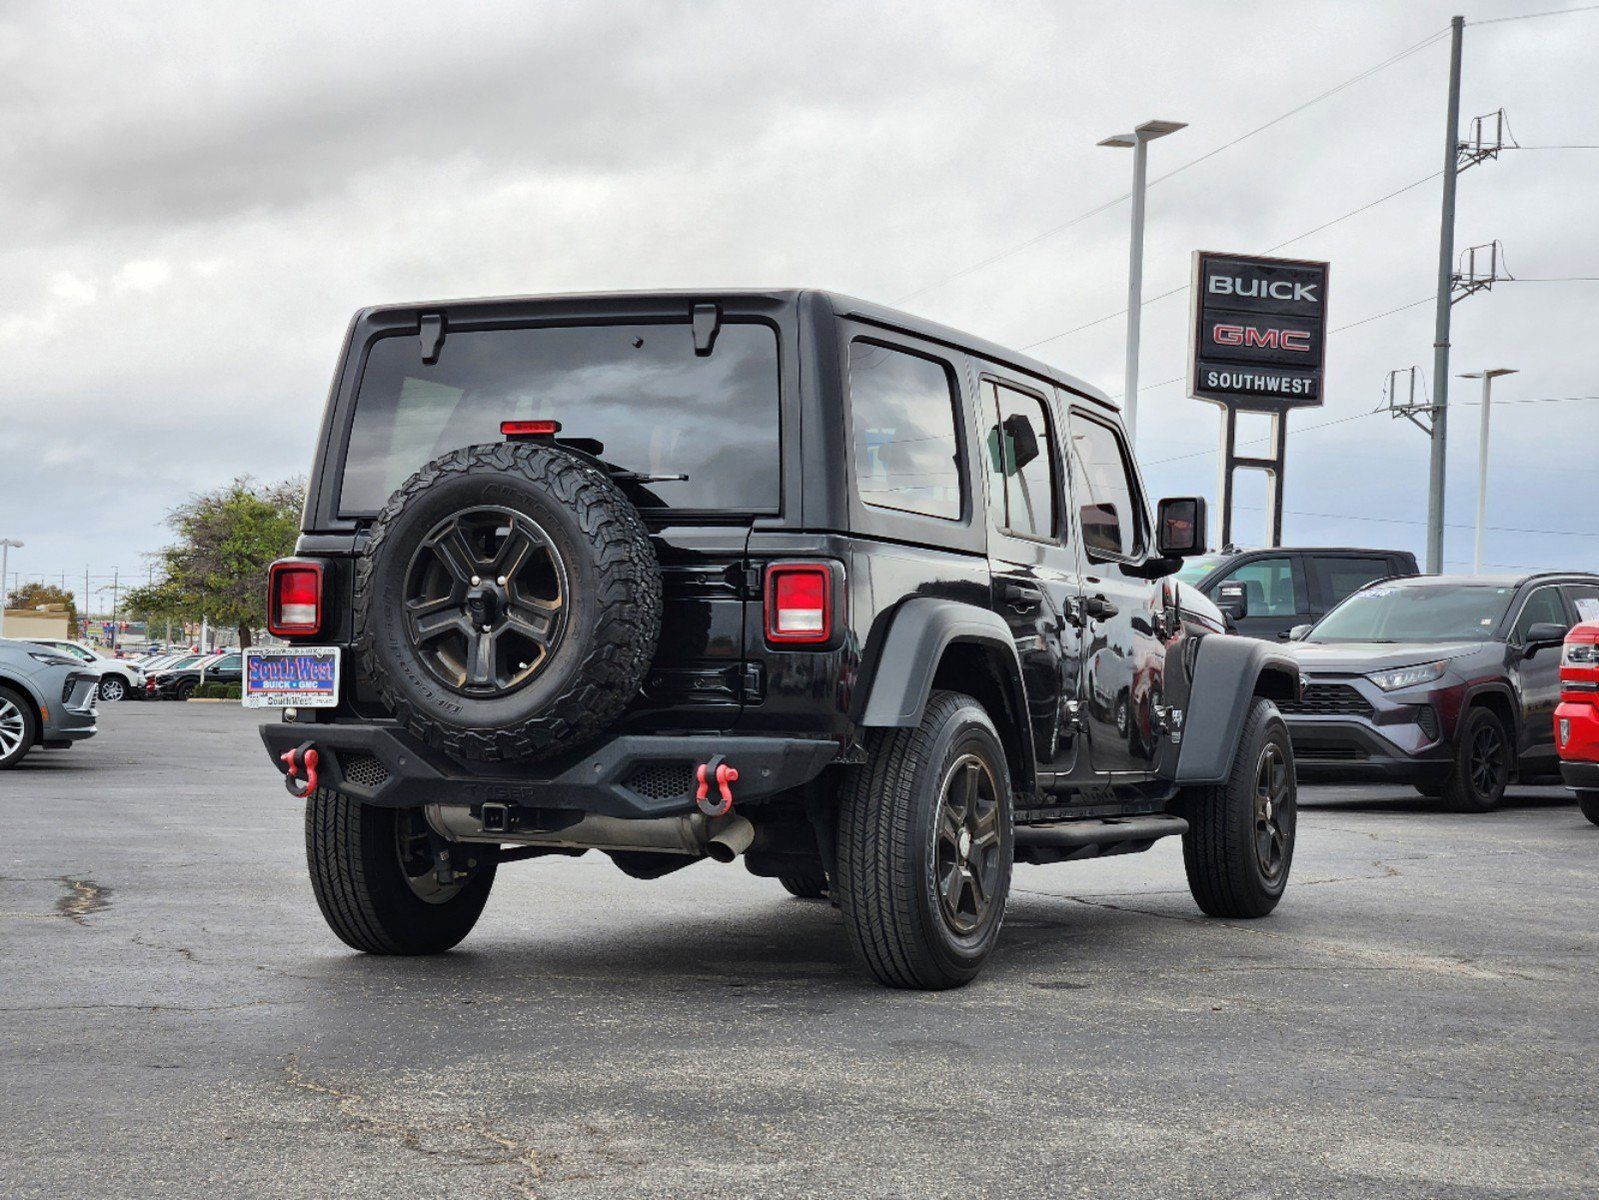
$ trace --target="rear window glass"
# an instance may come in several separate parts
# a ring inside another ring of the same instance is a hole
[[[857,339],[850,344],[849,384],[857,484],[863,502],[870,505],[956,521],[962,515],[962,495],[954,409],[955,395],[948,367],[937,361]]]
[[[720,329],[710,356],[696,356],[689,324],[620,324],[448,332],[435,364],[423,363],[416,334],[396,335],[374,342],[362,375],[342,484],[340,510],[346,516],[376,513],[405,479],[433,458],[469,445],[500,442],[502,420],[554,419],[562,422],[560,437],[598,441],[597,456],[610,466],[641,474],[675,477],[628,485],[629,496],[642,508],[776,512],[779,502],[779,379],[776,331],[755,323],[727,323]]]

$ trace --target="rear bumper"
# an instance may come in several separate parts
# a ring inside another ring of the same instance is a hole
[[[284,753],[309,742],[318,750],[321,784],[360,801],[386,807],[409,807],[435,803],[472,806],[488,802],[534,808],[571,810],[620,817],[656,817],[694,811],[695,768],[719,753],[740,773],[733,790],[737,804],[757,801],[810,781],[840,755],[838,741],[793,737],[622,735],[589,748],[584,753],[536,763],[464,763],[423,745],[393,723],[269,723],[261,726],[261,737],[276,766]]]

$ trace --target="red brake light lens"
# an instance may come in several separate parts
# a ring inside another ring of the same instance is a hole
[[[561,423],[556,420],[510,420],[501,422],[500,429],[502,436],[508,438],[515,438],[545,436],[553,436],[561,431]]]
[[[785,644],[822,644],[831,640],[833,633],[832,610],[832,572],[828,564],[775,564],[768,568],[766,600],[766,631],[769,642]]]
[[[319,562],[288,559],[273,563],[269,569],[268,630],[276,636],[304,636],[319,633],[322,622],[323,565]]]

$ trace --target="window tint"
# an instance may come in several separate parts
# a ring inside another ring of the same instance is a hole
[[[961,518],[962,502],[955,417],[955,394],[948,368],[937,361],[857,339],[850,344],[849,382],[857,484],[862,500],[869,505],[952,520]]]
[[[1003,527],[1025,536],[1047,539],[1056,535],[1056,487],[1054,463],[1054,437],[1047,407],[1040,398],[1016,389],[990,383],[984,389],[988,404],[994,405],[997,416],[985,440],[985,453],[989,463],[992,499]]]
[[[751,323],[724,323],[708,356],[697,356],[689,324],[617,324],[449,332],[435,364],[422,363],[416,334],[385,337],[372,344],[362,376],[344,469],[340,506],[343,515],[374,514],[403,481],[433,458],[469,445],[501,442],[501,421],[555,418],[562,423],[561,437],[597,442],[596,457],[618,468],[664,478],[628,487],[629,498],[642,508],[776,511],[780,494],[778,338],[770,327]]]
[[[1516,642],[1524,642],[1527,630],[1535,623],[1552,623],[1563,626],[1569,624],[1559,588],[1547,585],[1532,592],[1515,624],[1513,638]]]
[[[1579,621],[1599,621],[1599,585],[1585,584],[1570,584],[1564,586],[1564,591]]]
[[[1255,560],[1239,566],[1216,582],[1218,587],[1221,582],[1241,582],[1245,585],[1249,616],[1285,617],[1295,615],[1297,611],[1291,561],[1288,557]],[[1215,587],[1209,591],[1214,596]]]
[[[1367,583],[1394,574],[1388,558],[1361,558],[1337,556],[1309,556],[1310,569],[1320,588],[1322,601],[1328,608],[1338,603]]]
[[[1135,555],[1141,547],[1140,515],[1135,498],[1137,494],[1116,434],[1110,427],[1073,413],[1071,429],[1072,480],[1086,550],[1125,556]]]

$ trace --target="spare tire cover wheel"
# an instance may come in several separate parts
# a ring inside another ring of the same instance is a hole
[[[535,443],[471,446],[429,462],[394,493],[375,522],[355,583],[355,643],[360,666],[402,725],[429,744],[466,758],[491,760],[539,757],[574,748],[612,724],[638,693],[659,638],[662,605],[659,567],[641,516],[603,470],[558,447]]]

